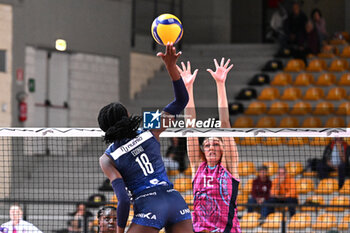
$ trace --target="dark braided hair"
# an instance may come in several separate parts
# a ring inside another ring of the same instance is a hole
[[[107,105],[102,108],[99,113],[98,118],[99,127],[105,132],[104,141],[107,143],[112,143],[118,140],[127,139],[131,139],[137,136],[137,131],[141,121],[141,117],[137,116],[129,116],[126,108],[120,103],[113,102]]]
[[[116,211],[117,211],[117,208],[113,206],[111,206],[107,205],[109,206],[104,206],[98,210],[97,216],[98,222],[98,232],[100,232],[100,218],[105,210],[110,209]]]

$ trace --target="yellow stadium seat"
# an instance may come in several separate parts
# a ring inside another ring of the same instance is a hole
[[[240,145],[244,146],[248,146],[257,145],[261,143],[261,138],[259,137],[245,137],[240,141]]]
[[[254,125],[253,119],[249,118],[251,117],[243,116],[239,116],[241,117],[238,117],[235,121],[233,125],[233,128],[252,128]]]
[[[325,201],[323,196],[317,195],[313,195],[306,198],[305,204],[320,205],[325,205]],[[318,210],[323,208],[313,206],[302,206],[301,210],[304,211],[315,211],[317,207]]]
[[[330,89],[325,99],[330,100],[341,100],[346,98],[346,90],[343,88],[339,87],[335,87],[331,89]]]
[[[343,231],[345,231],[349,229],[350,223],[350,214],[347,214],[347,216],[346,214],[338,225],[338,230]]]
[[[323,89],[315,87],[312,87],[308,89],[307,90],[304,95],[303,98],[305,100],[318,100],[323,98],[324,97],[324,93]]]
[[[294,176],[301,174],[301,173],[303,170],[303,166],[301,162],[287,162],[285,165],[285,167],[289,175]]]
[[[270,84],[270,85],[275,86],[284,86],[288,85],[292,83],[292,76],[290,74],[286,73],[278,73],[274,78]]]
[[[334,74],[330,73],[323,73],[325,74],[321,74],[318,78],[315,83],[315,85],[320,86],[328,86],[332,85],[336,83],[336,76]]]
[[[315,59],[311,61],[308,65],[306,69],[306,71],[313,72],[320,72],[327,69],[327,65],[325,61],[321,59]]]
[[[349,206],[350,206],[350,198],[347,196],[334,196],[330,202],[329,204],[332,205]],[[345,210],[345,207],[331,207],[327,208],[327,211],[341,212]]]
[[[259,119],[255,127],[260,128],[275,128],[276,126],[276,122],[275,118],[266,116],[267,117],[263,117]]]
[[[343,47],[345,48],[343,49],[341,54],[340,55],[341,57],[346,58],[350,58],[350,46],[345,46],[347,47]]]
[[[337,84],[339,86],[350,86],[350,73],[347,73],[343,74]]]
[[[192,169],[193,168],[189,167],[182,173],[187,176],[192,176]]]
[[[350,195],[350,179],[347,179],[340,190],[339,189],[339,194]]]
[[[309,117],[305,119],[302,124],[302,128],[320,128],[322,127],[322,123],[320,118],[316,117]]]
[[[332,117],[328,119],[325,124],[325,128],[341,128],[346,127],[345,120],[341,117]]]
[[[250,103],[248,107],[245,111],[244,114],[249,115],[258,115],[263,114],[265,113],[267,108],[266,107],[265,103],[260,101],[254,101]]]
[[[284,144],[285,140],[285,138],[279,137],[266,137],[262,140],[261,144],[263,145],[270,146],[278,146]]]
[[[290,112],[289,113],[289,114],[294,115],[306,115],[310,113],[312,109],[311,104],[307,102],[302,101],[298,101],[300,102],[295,103]]]
[[[247,161],[242,161],[240,162],[239,162],[238,166],[238,170],[239,176],[248,176],[254,174],[255,174],[256,170],[255,172],[255,166],[253,162]]]
[[[278,89],[273,87],[267,87],[263,89],[257,99],[260,100],[271,100],[278,99],[280,95]]]
[[[325,213],[320,215],[317,217],[316,224],[315,222],[312,226],[313,229],[318,230],[327,230],[331,229],[335,227],[337,227],[337,220],[334,214],[330,213]]]
[[[268,111],[267,110],[267,114],[272,115],[281,115],[285,114],[289,111],[289,107],[288,103],[279,101],[277,102],[272,103]]]
[[[312,74],[308,73],[301,73],[299,74],[298,74],[294,82],[293,83],[294,86],[308,86],[313,84],[314,82],[314,78]]]
[[[242,211],[246,208],[245,206],[241,206],[241,204],[247,204],[248,200],[248,198],[249,194],[246,194],[242,192],[239,192],[237,196],[237,211]]]
[[[329,71],[334,72],[343,72],[347,70],[348,68],[348,62],[344,59],[334,59],[331,63],[330,68],[329,66]]]
[[[304,213],[296,213],[291,219],[289,225],[288,223],[288,228],[291,230],[300,229],[304,229],[310,227],[311,227],[311,218],[310,214]]]
[[[329,144],[330,140],[330,138],[324,138],[326,137],[319,138],[317,137],[309,140],[309,145],[316,146],[325,146]]]
[[[314,109],[312,113],[314,115],[328,115],[333,113],[334,111],[334,107],[332,103],[330,102],[321,102],[317,104]]]
[[[255,228],[259,226],[260,222],[259,223],[260,214],[255,212],[251,212],[253,213],[245,213],[241,219],[240,220],[240,227],[243,229],[250,229]]]
[[[174,184],[174,189],[175,189],[180,192],[184,192],[188,191],[192,189],[192,180],[189,178],[181,178],[183,177],[175,179]]]
[[[309,178],[303,178],[296,180],[296,185],[297,193],[302,194],[306,194],[313,191],[315,186],[313,180]]]
[[[289,72],[299,72],[305,69],[305,64],[303,60],[299,59],[292,59],[290,60],[289,60],[285,68],[284,67],[284,71]]]
[[[327,179],[322,179],[319,183],[315,191],[316,194],[331,194],[336,191],[338,190],[338,181],[336,179],[330,178],[325,178]]]
[[[277,229],[281,227],[282,217],[282,213],[278,212],[274,213],[272,213],[268,215],[265,221],[262,225],[261,227],[264,228],[273,229]]]
[[[279,128],[295,128],[299,127],[299,122],[297,118],[288,116],[289,117],[286,117],[282,118],[279,124]]]
[[[242,191],[242,195],[243,194],[249,195],[251,193],[253,181],[254,179],[253,180],[252,178],[248,180],[244,185],[241,191]]]
[[[268,169],[268,174],[269,176],[273,176],[278,170],[279,166],[277,162],[271,161],[269,162],[263,162],[263,166],[266,166]]]
[[[280,96],[280,100],[296,100],[301,98],[301,90],[299,88],[293,87],[289,87],[291,88],[286,88],[283,92],[281,98]]]
[[[293,146],[298,146],[308,144],[309,139],[308,138],[300,137],[292,137],[288,139],[287,142],[285,142],[286,145]]]

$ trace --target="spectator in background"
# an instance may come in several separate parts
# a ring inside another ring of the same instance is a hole
[[[317,164],[318,178],[323,179],[329,177],[329,173],[334,171],[338,171],[338,181],[339,189],[344,185],[346,175],[349,175],[350,166],[349,164],[350,152],[350,148],[344,140],[343,138],[334,138],[325,148],[322,160]]]
[[[23,213],[22,208],[18,205],[12,205],[10,208],[9,212],[10,218],[11,220],[1,225],[1,227],[6,228],[7,228],[8,232],[9,233],[21,233],[25,232],[32,233],[42,233],[39,229],[32,224],[22,219]]]
[[[270,194],[272,183],[268,175],[268,168],[265,166],[259,167],[258,174],[258,175],[256,179],[253,182],[251,194],[251,198],[249,198],[248,203],[251,204],[257,204],[261,205],[262,203],[266,203],[270,196]],[[262,218],[263,218],[267,217],[266,208],[262,208],[262,213],[261,214]],[[255,207],[249,206],[248,208],[248,212],[252,212],[254,208]],[[263,210],[266,210],[264,214]]]
[[[287,46],[287,36],[285,32],[285,23],[288,17],[288,14],[284,7],[280,4],[279,5],[279,6],[274,12],[271,17],[270,24],[270,29],[267,35],[267,39],[268,39],[279,42],[280,50],[286,48]]]
[[[279,168],[277,176],[273,181],[272,184],[271,195],[269,199],[268,199],[266,203],[270,203],[271,204],[275,203],[298,204],[298,196],[296,188],[296,183],[294,179],[295,178],[293,178],[287,174],[287,172],[285,168]],[[273,212],[274,212],[274,207],[263,207],[263,212],[267,215]],[[289,206],[288,209],[291,217],[295,214],[296,210],[295,206]]]
[[[317,31],[319,38],[320,44],[320,48],[318,49],[321,49],[322,44],[327,40],[328,36],[325,19],[322,16],[322,14],[320,10],[316,8],[312,11],[311,15],[311,19]]]
[[[166,167],[172,169],[170,170],[174,170],[178,169],[181,173],[182,172],[186,169],[186,140],[185,138],[181,138],[173,137],[174,138],[170,138],[171,144],[168,148],[166,154],[164,162]]]
[[[104,206],[99,210],[97,214],[98,222],[98,233],[116,233],[117,225],[117,209],[113,206]]]
[[[292,12],[289,14],[287,22],[287,27],[286,27],[288,39],[289,43],[293,46],[294,45],[298,45],[298,41],[300,41],[300,38],[305,38],[306,31],[305,30],[305,26],[307,22],[307,17],[303,11],[301,9],[300,3],[296,2],[294,2],[292,6]]]
[[[89,211],[86,209],[86,205],[83,203],[78,203],[76,206],[76,210],[75,212],[70,214],[74,218],[70,221],[69,222],[69,229],[68,227],[69,232],[81,232],[85,230],[83,229],[87,229],[91,227],[89,223],[90,218],[94,215]]]

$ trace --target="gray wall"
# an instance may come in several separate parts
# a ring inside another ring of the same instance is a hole
[[[13,67],[13,78],[17,68],[24,68],[25,46],[30,45],[36,47],[41,47],[50,49],[54,49],[54,43],[57,38],[64,38],[67,42],[69,51],[118,57],[120,60],[120,83],[119,90],[121,101],[128,99],[129,81],[129,67],[131,24],[131,0],[58,0],[0,0],[1,3],[5,3],[13,5],[14,19]],[[17,117],[18,119],[17,106],[18,102],[15,99],[15,93],[24,89],[23,85],[19,85],[14,82],[13,87],[13,126],[18,126]]]
[[[350,32],[350,1],[345,1],[345,30],[348,32]]]

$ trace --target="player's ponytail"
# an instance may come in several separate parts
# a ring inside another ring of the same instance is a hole
[[[139,126],[141,121],[141,117],[137,116],[128,116],[128,113],[126,109],[122,104],[118,103],[111,103],[101,109],[98,118],[98,122],[101,129],[105,132],[104,141],[108,143],[111,143],[115,141],[125,139],[129,139],[133,138],[137,136],[137,130]]]

